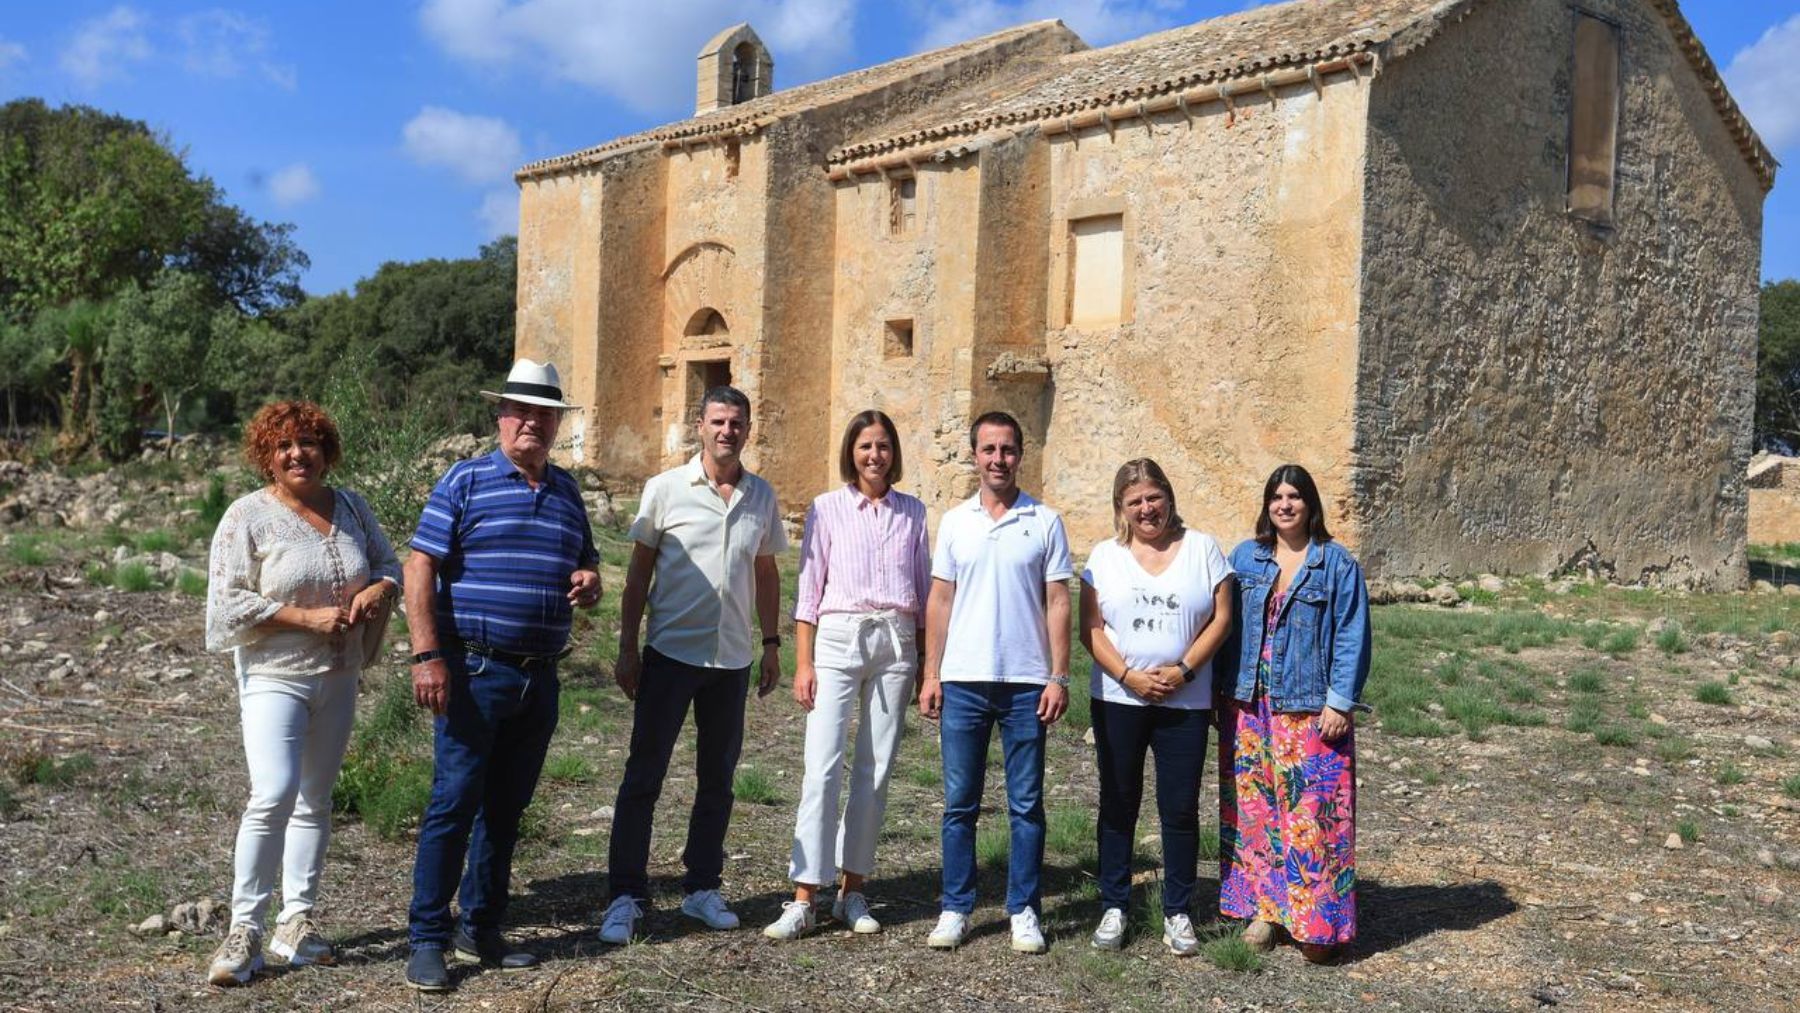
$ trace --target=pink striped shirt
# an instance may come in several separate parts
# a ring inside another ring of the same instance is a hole
[[[817,496],[805,518],[794,620],[816,625],[821,614],[892,610],[913,615],[917,625],[922,626],[931,577],[925,507],[919,499],[891,489],[879,504],[863,495],[854,484]]]

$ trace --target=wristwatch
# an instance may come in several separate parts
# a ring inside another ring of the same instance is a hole
[[[1197,668],[1189,667],[1184,662],[1181,666],[1181,676],[1184,683],[1191,683],[1197,678]]]
[[[442,650],[435,649],[413,653],[410,659],[412,664],[417,665],[440,659],[445,658],[447,653]]]
[[[1065,674],[1052,674],[1047,677],[1049,684],[1058,686],[1066,689],[1070,684],[1070,677]]]
[[[766,648],[771,647],[779,648],[782,642],[780,635],[771,635],[762,638],[761,645]]]

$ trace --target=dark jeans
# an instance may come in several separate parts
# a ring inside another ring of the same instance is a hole
[[[719,888],[725,859],[724,840],[733,808],[733,778],[741,750],[750,668],[726,669],[687,665],[649,648],[644,651],[628,758],[617,798],[609,849],[609,882],[611,897],[630,896],[644,901],[650,897],[647,872],[654,811],[664,783],[671,755],[691,705],[697,734],[696,753],[697,783],[683,858],[685,868],[684,893]]]
[[[943,862],[942,910],[970,914],[975,908],[978,869],[975,843],[990,740],[994,725],[1000,726],[1010,830],[1006,906],[1009,916],[1028,908],[1042,912],[1040,882],[1046,823],[1042,794],[1047,727],[1037,718],[1037,707],[1045,686],[1031,683],[945,682],[940,723],[940,746],[946,799],[941,827]]]
[[[1098,826],[1099,879],[1103,908],[1128,909],[1133,851],[1142,796],[1146,748],[1155,751],[1156,790],[1164,861],[1163,908],[1165,916],[1188,912],[1195,881],[1198,853],[1198,792],[1207,749],[1211,711],[1111,703],[1095,699],[1090,702],[1100,789]]]
[[[433,788],[420,829],[414,871],[414,892],[409,912],[410,940],[414,946],[446,946],[455,925],[449,909],[453,894],[457,892],[464,924],[473,931],[499,928],[507,906],[513,857],[521,818],[532,797],[558,718],[559,683],[554,664],[521,669],[482,656],[452,652],[447,659],[451,672],[449,705],[445,714],[435,719]]]

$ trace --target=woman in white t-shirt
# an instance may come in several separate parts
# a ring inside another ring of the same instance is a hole
[[[1169,481],[1153,459],[1127,461],[1118,471],[1113,486],[1116,537],[1095,545],[1082,574],[1080,638],[1094,660],[1090,683],[1091,709],[1100,787],[1100,808],[1097,832],[1103,916],[1091,940],[1096,948],[1117,949],[1123,944],[1130,887],[1132,851],[1143,787],[1146,748],[1154,751],[1164,867],[1164,943],[1178,956],[1193,955],[1199,948],[1188,914],[1198,860],[1198,797],[1213,703],[1212,657],[1231,632],[1234,596],[1231,568],[1213,537],[1184,529]]]

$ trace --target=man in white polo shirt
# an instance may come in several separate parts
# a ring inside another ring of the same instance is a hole
[[[656,476],[647,483],[631,531],[635,544],[621,601],[622,623],[615,679],[635,707],[628,759],[617,798],[609,850],[610,899],[599,936],[604,943],[623,944],[631,940],[650,894],[647,873],[653,816],[673,749],[692,705],[696,729],[696,787],[685,850],[682,912],[715,929],[737,928],[739,921],[719,893],[725,855],[724,841],[733,803],[733,778],[740,753],[751,662],[760,652],[759,696],[769,693],[780,679],[779,574],[774,556],[787,547],[776,498],[768,483],[744,469],[739,458],[750,428],[750,404],[742,392],[724,385],[706,391],[699,409],[700,453],[687,464]],[[649,607],[648,644],[639,654],[639,625],[646,603]],[[750,617],[753,607],[763,636],[760,651],[752,648]]]
[[[943,878],[942,913],[927,945],[948,950],[961,944],[976,900],[976,825],[992,728],[1000,727],[1010,822],[1007,899],[1014,951],[1040,954],[1046,947],[1039,920],[1045,824],[1042,790],[1047,730],[1067,710],[1070,649],[1070,597],[1066,582],[1075,572],[1060,516],[1017,488],[1017,471],[1024,448],[1019,422],[1003,411],[980,415],[970,432],[980,486],[978,495],[946,512],[940,523],[927,610],[927,653],[919,703],[922,715],[939,719],[945,802],[942,824]]]

